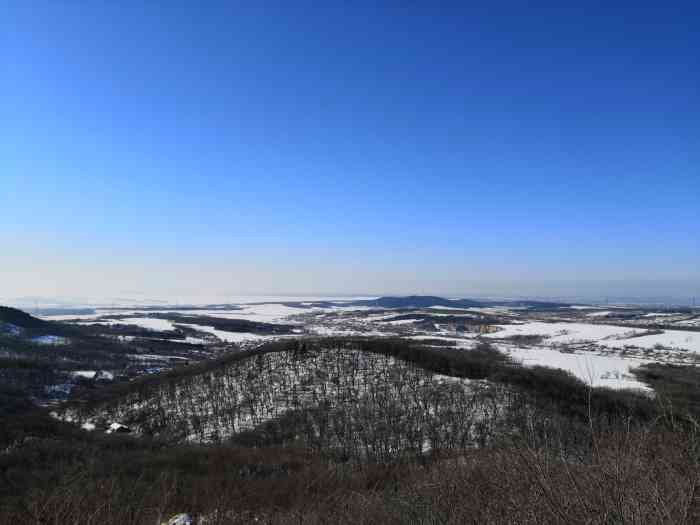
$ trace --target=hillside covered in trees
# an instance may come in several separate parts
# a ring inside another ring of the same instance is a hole
[[[564,371],[538,367],[522,367],[485,343],[467,352],[444,340],[357,337],[305,338],[271,341],[257,348],[99,388],[81,391],[66,403],[39,411],[15,398],[4,399],[0,463],[0,523],[145,523],[164,522],[172,513],[185,512],[197,523],[557,523],[693,523],[700,516],[697,495],[700,458],[697,400],[687,385],[698,385],[694,367],[651,367],[639,373],[661,393],[656,398],[648,393],[590,387]]]

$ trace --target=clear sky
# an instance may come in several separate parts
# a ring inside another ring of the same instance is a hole
[[[347,2],[354,7],[330,7],[331,2],[121,2],[3,1],[0,17],[0,298],[29,295],[106,296],[139,293],[156,295],[398,293],[557,295],[561,294],[700,295],[700,8],[697,3],[637,2],[612,7],[560,7],[491,2],[468,8],[433,2],[404,2],[412,8],[377,7],[378,2]]]

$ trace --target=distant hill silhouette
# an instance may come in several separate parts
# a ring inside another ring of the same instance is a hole
[[[12,307],[0,306],[0,323],[8,323],[19,327],[33,335],[62,335],[65,331],[65,327],[61,324],[45,321],[32,316],[21,310]]]
[[[517,300],[513,301],[493,301],[487,300],[479,301],[471,299],[450,299],[434,296],[425,296],[414,295],[400,297],[386,296],[375,299],[365,300],[359,300],[352,303],[354,305],[360,305],[381,308],[425,308],[433,306],[439,306],[453,308],[488,307],[499,306],[522,307],[527,307],[533,309],[546,309],[557,308],[566,305],[562,303],[539,301]]]
[[[419,308],[424,308],[432,306],[440,306],[456,308],[464,308],[484,306],[484,303],[468,299],[460,299],[454,300],[433,296],[415,296],[395,297],[388,296],[376,299],[355,301],[353,304],[371,306],[385,308],[406,308],[410,307]]]

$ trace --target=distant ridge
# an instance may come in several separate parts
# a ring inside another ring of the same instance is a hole
[[[566,303],[562,303],[543,301],[516,300],[512,301],[479,301],[471,299],[447,299],[442,297],[413,295],[411,296],[386,296],[375,299],[354,301],[353,305],[367,306],[381,308],[425,308],[433,306],[453,308],[491,307],[498,306],[521,307],[540,309],[556,308],[569,305]]]
[[[411,307],[418,308],[425,308],[433,306],[441,306],[455,308],[464,308],[485,306],[485,303],[467,299],[461,299],[453,300],[435,296],[420,296],[414,295],[412,296],[398,297],[388,296],[375,299],[355,301],[353,304],[379,307],[384,308],[407,308]]]

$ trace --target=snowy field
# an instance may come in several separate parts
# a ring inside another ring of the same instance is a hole
[[[277,322],[286,321],[289,316],[297,315],[313,311],[308,308],[301,308],[291,307],[281,304],[258,304],[256,305],[243,305],[242,309],[231,313],[233,318],[242,319],[259,322],[273,323]]]
[[[101,325],[133,325],[155,331],[174,331],[175,329],[171,321],[146,317],[131,317],[117,320],[101,320],[98,322],[85,322],[83,323],[92,325],[96,324]]]
[[[214,327],[193,324],[177,323],[179,325],[187,327],[212,334],[222,341],[236,343],[246,341],[261,341],[268,340],[274,337],[280,337],[278,336],[270,336],[241,332],[232,332],[215,329]]]
[[[498,339],[522,335],[540,335],[546,338],[544,344],[549,345],[573,343],[594,343],[599,346],[619,349],[627,347],[634,347],[642,349],[656,349],[658,345],[675,350],[700,353],[700,333],[677,330],[663,330],[661,334],[650,333],[647,329],[595,324],[558,322],[548,323],[535,321],[521,324],[499,325],[500,331],[486,335],[487,338]]]
[[[521,324],[499,325],[500,331],[484,336],[494,341],[499,349],[525,365],[539,365],[567,370],[586,383],[614,388],[649,389],[637,380],[630,371],[641,364],[662,361],[683,362],[688,352],[700,354],[700,333],[675,330],[651,331],[646,329],[594,324],[557,322],[549,323],[535,321]],[[504,342],[510,337],[542,335],[543,341],[530,347]],[[647,357],[649,350],[653,354]]]
[[[643,383],[638,381],[631,371],[635,367],[654,361],[643,359],[596,354],[591,352],[571,353],[561,352],[554,349],[542,347],[524,348],[501,344],[496,344],[497,348],[525,366],[543,366],[565,370],[569,372],[587,384],[597,387],[606,387],[616,389],[630,389],[651,390]]]

